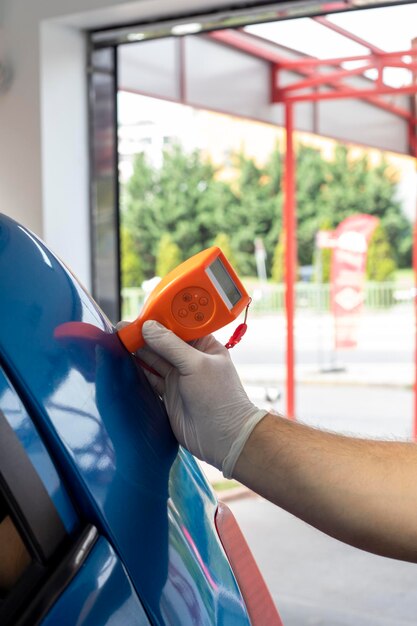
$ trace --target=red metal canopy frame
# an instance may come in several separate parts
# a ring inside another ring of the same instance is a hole
[[[286,347],[286,411],[288,418],[295,419],[295,360],[294,337],[295,297],[295,273],[297,254],[296,231],[296,206],[294,130],[294,106],[301,102],[316,102],[341,99],[360,99],[400,117],[408,122],[409,151],[411,156],[417,158],[416,118],[417,72],[417,47],[397,52],[386,52],[336,25],[323,17],[316,17],[317,22],[369,49],[369,54],[321,60],[310,57],[292,60],[284,58],[272,49],[264,46],[260,38],[240,31],[219,31],[210,34],[210,38],[251,55],[269,62],[271,71],[271,103],[282,103],[285,109],[286,148],[283,187],[284,194],[283,225],[285,236],[285,266],[287,336]],[[413,264],[415,285],[414,306],[414,318],[415,334],[414,418],[413,437],[417,440],[417,225],[416,220],[413,235]],[[412,80],[410,85],[394,88],[384,83],[383,70],[389,67],[408,69],[411,73]],[[381,96],[401,94],[414,95],[409,110],[385,101]],[[378,73],[375,81],[367,79],[363,86],[355,86],[345,81],[349,78],[363,76],[368,69],[376,69]],[[280,85],[280,75],[284,70],[303,76],[290,84]],[[353,61],[361,63],[360,67],[348,69],[342,65]],[[327,91],[319,91],[320,87],[326,87]],[[323,68],[330,70],[322,73]]]

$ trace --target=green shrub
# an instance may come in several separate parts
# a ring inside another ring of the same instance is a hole
[[[284,282],[285,276],[285,234],[283,229],[280,234],[279,238],[274,250],[271,273],[273,282],[280,283]]]
[[[168,233],[164,233],[161,238],[157,249],[156,266],[156,275],[163,277],[170,271],[182,262],[181,251],[178,245],[174,243],[170,234]]]
[[[121,277],[122,287],[139,287],[144,279],[144,276],[141,264],[141,258],[140,253],[135,246],[135,242],[128,229],[122,226],[120,232],[120,243],[121,265]]]
[[[315,247],[313,258],[315,272],[314,273],[314,278],[315,282],[324,283],[329,283],[330,281],[331,270],[332,252],[332,248],[325,248],[319,249]],[[333,231],[331,219],[326,219],[322,222],[319,230],[329,232]],[[321,267],[319,268],[319,263]]]
[[[382,224],[379,224],[375,229],[369,243],[367,256],[366,271],[366,276],[369,281],[382,282],[392,279],[397,268],[389,242]]]
[[[219,247],[222,251],[228,260],[235,269],[238,270],[238,265],[236,257],[233,251],[231,246],[230,237],[225,233],[222,232],[217,234],[216,238],[214,240],[213,245]]]

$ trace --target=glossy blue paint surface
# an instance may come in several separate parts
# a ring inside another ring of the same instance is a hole
[[[68,533],[74,532],[79,525],[78,518],[60,477],[34,425],[20,399],[0,366],[0,408],[19,439],[36,471],[41,479],[61,518]]]
[[[80,624],[84,626],[103,626],[107,625],[134,626],[151,626],[143,609],[119,559],[107,541],[102,538],[97,542],[80,571],[49,612],[47,616],[42,622],[42,626],[74,626]]]
[[[112,326],[66,268],[30,233],[5,216],[0,216],[0,291],[3,305],[0,309],[0,358],[12,383],[17,390],[50,452],[82,517],[95,525],[115,550],[153,623],[175,625],[200,624],[249,624],[246,608],[214,528],[216,501],[192,456],[178,448],[161,401],[154,394],[134,357],[127,353],[115,334]],[[67,322],[83,322],[82,326],[66,327]]]

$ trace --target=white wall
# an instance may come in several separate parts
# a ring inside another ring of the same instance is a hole
[[[0,59],[8,58],[14,77],[8,90],[0,93],[0,211],[23,223],[46,240],[53,250],[65,261],[89,288],[91,284],[88,221],[87,120],[85,29],[121,24],[169,15],[174,11],[176,15],[239,3],[235,0],[176,0],[174,8],[170,0],[137,0],[131,3],[119,0],[0,0]]]
[[[85,72],[87,54],[85,37],[80,30],[44,21],[41,25],[40,58],[40,71],[42,194],[42,236],[84,283],[90,287],[90,247],[88,175],[89,171],[88,148],[88,133],[86,112],[87,94]],[[68,104],[71,109],[69,115]]]

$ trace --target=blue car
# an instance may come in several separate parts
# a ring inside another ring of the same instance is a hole
[[[270,626],[281,623],[273,603],[231,512],[217,499],[191,454],[177,446],[162,401],[152,390],[135,358],[122,346],[113,327],[73,275],[34,234],[4,215],[0,217],[0,625],[26,626],[177,625],[247,625]]]

